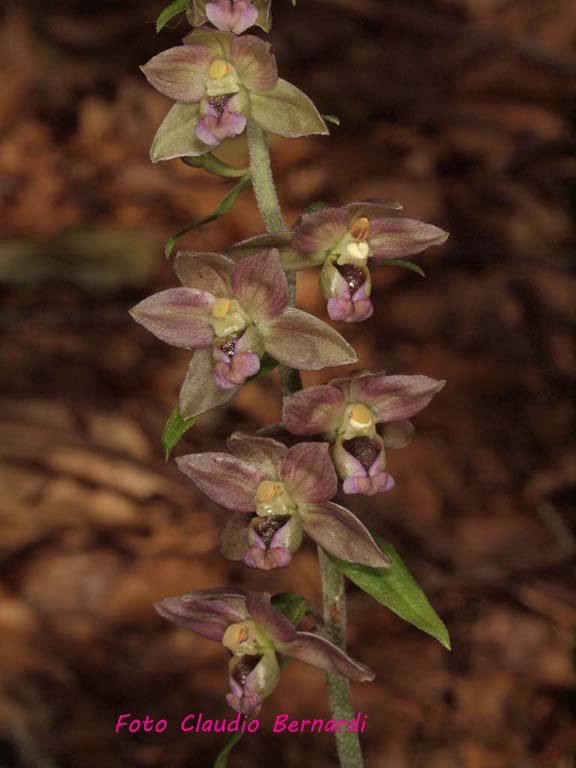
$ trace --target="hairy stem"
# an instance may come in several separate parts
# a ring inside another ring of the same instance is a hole
[[[268,147],[265,134],[259,126],[249,121],[247,130],[250,158],[250,167],[253,185],[260,212],[268,232],[283,231],[285,226],[273,178]],[[320,548],[318,549],[322,588],[324,621],[328,639],[344,649],[346,632],[346,611],[344,581],[343,577]],[[352,720],[354,716],[348,681],[343,677],[328,675],[327,679],[330,707],[333,720]],[[340,732],[336,734],[337,751],[341,768],[363,768],[363,761],[357,733]],[[299,371],[282,365],[280,369],[283,396],[288,397],[302,388],[302,384]],[[296,294],[296,274],[287,273],[290,306],[295,306]]]
[[[272,174],[269,151],[265,133],[258,125],[249,120],[247,128],[251,173],[253,186],[261,215],[268,232],[278,232],[286,229],[281,210]],[[299,371],[280,364],[279,369],[283,396],[286,397],[303,388]],[[296,273],[287,273],[287,278],[289,290],[289,306],[296,306]]]
[[[319,546],[318,551],[323,599],[323,615],[326,638],[344,650],[345,647],[346,629],[346,606],[344,578]],[[345,677],[329,675],[327,677],[330,707],[333,720],[352,720],[355,715],[352,705],[349,682]],[[335,734],[339,761],[342,768],[362,768],[364,764],[358,734],[343,730]]]

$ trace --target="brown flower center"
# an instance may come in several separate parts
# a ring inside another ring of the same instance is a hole
[[[258,517],[253,519],[253,528],[265,545],[268,548],[276,532],[280,529],[290,520],[290,516],[270,515],[265,517]]]
[[[233,678],[238,682],[240,686],[244,686],[249,675],[259,663],[262,658],[262,655],[251,656],[247,655],[238,657],[232,673]]]
[[[377,441],[365,436],[358,436],[349,440],[343,441],[343,446],[347,452],[351,454],[367,470],[370,468],[380,453],[380,446]]]
[[[349,287],[351,293],[354,293],[357,289],[363,285],[366,280],[365,273],[361,267],[349,264],[342,265],[338,265],[337,268]]]

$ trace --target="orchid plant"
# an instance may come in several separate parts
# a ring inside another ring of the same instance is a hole
[[[448,632],[395,551],[342,504],[352,494],[374,495],[392,490],[395,481],[386,470],[386,449],[407,446],[415,432],[409,419],[425,408],[446,383],[423,375],[389,375],[359,371],[318,386],[302,388],[300,371],[315,371],[358,362],[352,346],[331,325],[295,307],[296,272],[318,267],[329,319],[346,323],[366,321],[374,312],[371,276],[373,268],[386,265],[422,272],[409,258],[449,237],[438,227],[401,216],[402,205],[381,200],[366,200],[333,207],[315,203],[290,227],[285,226],[274,185],[266,133],[289,138],[328,133],[327,120],[301,90],[278,77],[277,62],[268,44],[255,34],[242,34],[256,26],[267,33],[271,24],[271,0],[174,0],[159,17],[158,29],[181,12],[193,28],[182,43],[153,57],[141,70],[153,87],[175,102],[159,128],[151,148],[152,162],[176,159],[226,178],[241,178],[219,207],[199,224],[223,216],[243,189],[252,185],[267,232],[227,247],[224,253],[178,252],[173,265],[180,285],[144,299],[130,312],[135,320],[165,343],[192,351],[192,359],[164,434],[166,456],[200,416],[231,401],[245,384],[279,366],[283,398],[281,424],[254,436],[236,431],[228,439],[226,452],[201,452],[178,457],[177,466],[211,500],[231,513],[220,538],[222,555],[261,571],[290,567],[306,535],[318,546],[324,616],[320,617],[304,598],[288,592],[278,595],[227,588],[203,590],[161,600],[156,606],[159,615],[204,637],[219,642],[230,653],[228,705],[236,711],[254,717],[278,684],[288,656],[326,671],[332,716],[342,721],[354,717],[348,681],[373,681],[375,673],[346,653],[345,578],[449,648]],[[247,138],[250,163],[247,169],[234,169],[213,153],[221,143],[240,135]],[[342,768],[358,768],[363,765],[358,733],[337,730],[338,757]],[[228,744],[217,763],[224,766],[230,748]],[[193,225],[171,239],[168,255],[180,235],[197,226]],[[298,628],[306,620],[312,632]]]

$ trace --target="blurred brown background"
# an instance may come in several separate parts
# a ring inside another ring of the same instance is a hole
[[[452,654],[351,588],[349,649],[378,672],[376,684],[354,687],[355,706],[370,716],[364,743],[368,768],[567,768],[575,766],[574,585],[575,516],[568,503],[575,479],[570,392],[576,369],[573,344],[575,281],[569,267],[575,239],[576,6],[572,0],[298,0],[274,0],[275,25],[272,37],[283,75],[311,94],[323,113],[337,113],[343,121],[328,140],[273,141],[274,163],[288,220],[317,199],[337,203],[377,195],[403,201],[408,215],[438,224],[453,233],[447,245],[421,256],[429,279],[386,268],[375,274],[376,315],[363,325],[343,327],[366,367],[446,378],[449,386],[416,421],[419,436],[411,447],[389,456],[398,487],[388,495],[354,503],[364,518],[397,548],[450,628]],[[137,66],[179,40],[187,28],[183,22],[156,37],[153,24],[161,0],[29,0],[4,6],[0,32],[1,372],[2,488],[0,527],[3,582],[0,593],[0,766],[46,768],[209,767],[222,737],[179,733],[177,723],[190,710],[225,717],[226,655],[220,647],[160,621],[150,606],[157,597],[231,583],[273,591],[295,590],[319,602],[315,551],[304,547],[290,569],[267,576],[222,560],[216,548],[223,515],[161,456],[160,434],[187,364],[188,354],[165,346],[131,322],[126,310],[148,293],[175,284],[161,247],[170,234],[213,209],[230,185],[174,161],[153,167],[146,156],[153,133],[170,104],[141,78]],[[279,768],[337,765],[331,736],[270,736],[266,726],[277,711],[305,718],[327,716],[323,674],[294,662],[262,714],[264,734],[245,739],[231,758],[233,768],[273,764]],[[220,447],[231,429],[256,429],[278,417],[279,388],[275,377],[247,387],[229,409],[203,419],[176,453]],[[192,248],[214,250],[262,229],[249,191],[228,216],[185,240]],[[114,736],[114,723],[121,712],[167,718],[171,725],[163,736]],[[299,284],[300,306],[325,316],[314,273],[305,274]],[[305,379],[325,382],[332,371]]]

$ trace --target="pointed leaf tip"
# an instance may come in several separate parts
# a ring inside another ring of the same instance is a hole
[[[393,547],[384,541],[377,534],[373,533],[374,538],[391,560],[391,565],[386,568],[371,568],[346,562],[328,554],[328,556],[340,571],[357,586],[401,618],[434,638],[447,650],[452,650],[447,628],[430,604],[426,596]]]

